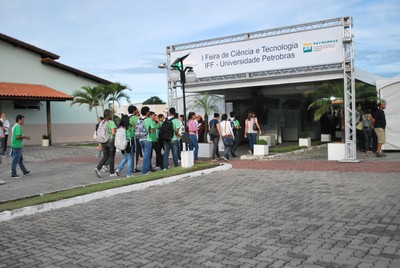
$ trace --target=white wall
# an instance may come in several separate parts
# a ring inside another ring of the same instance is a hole
[[[97,86],[99,83],[49,65],[42,64],[40,55],[4,42],[0,40],[0,81],[4,82],[34,84],[44,85],[54,89],[71,95],[74,90],[80,90],[82,86]],[[95,110],[89,111],[87,105],[76,105],[71,106],[71,101],[64,102],[51,102],[51,111],[52,133],[53,143],[92,141],[94,127],[97,122]],[[16,115],[23,114],[26,118],[25,132],[32,136],[31,144],[37,144],[41,143],[41,136],[47,132],[46,102],[41,102],[41,106],[40,110],[14,110],[14,105],[13,101],[5,100],[0,100],[0,112],[5,112],[10,123],[14,124]]]

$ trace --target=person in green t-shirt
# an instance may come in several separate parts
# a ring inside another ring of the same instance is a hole
[[[158,135],[159,131],[160,123],[158,120],[158,116],[154,112],[150,111],[149,118],[153,119],[152,120],[152,123],[151,128],[155,130],[149,134],[152,144],[152,149],[155,151],[156,155],[156,165],[159,169],[163,169],[163,156],[161,152],[161,147],[158,140]],[[152,167],[150,171],[154,171]]]
[[[104,113],[104,121],[107,122],[108,129],[110,136],[110,138],[108,142],[104,143],[102,143],[103,153],[103,157],[100,161],[95,170],[95,174],[101,179],[101,175],[100,171],[103,166],[109,165],[109,167],[110,177],[114,177],[118,176],[115,172],[114,165],[116,149],[114,143],[114,138],[116,131],[116,127],[115,123],[112,119],[112,114],[110,110],[105,108]]]
[[[145,129],[147,133],[145,139],[144,137],[140,138],[140,145],[143,151],[143,153],[142,174],[148,174],[151,170],[151,158],[152,144],[150,136],[151,133],[155,132],[155,129],[152,128],[152,123],[153,119],[149,118],[150,108],[147,106],[143,106],[141,109],[141,118],[138,120],[143,120],[144,128]],[[138,122],[139,126],[141,125]]]
[[[11,177],[14,178],[20,178],[20,177],[17,173],[16,168],[18,164],[20,168],[24,175],[28,175],[31,171],[26,168],[23,162],[23,155],[22,151],[23,147],[23,140],[25,139],[30,140],[30,136],[25,136],[23,132],[22,125],[23,125],[25,121],[25,117],[24,116],[20,114],[16,116],[16,123],[12,129],[12,141],[11,145],[12,151],[11,155],[13,158],[11,172]]]

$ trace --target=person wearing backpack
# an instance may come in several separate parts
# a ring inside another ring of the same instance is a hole
[[[152,126],[152,119],[148,117],[150,110],[148,106],[143,106],[141,110],[142,117],[139,119],[135,129],[135,133],[138,139],[139,139],[140,145],[143,151],[142,174],[147,175],[151,170],[151,160],[152,142],[149,134],[156,131]]]
[[[159,145],[158,138],[159,127],[158,116],[154,112],[150,111],[149,116],[152,120],[152,123],[151,128],[155,130],[149,134],[152,144],[151,159],[152,157],[152,156],[153,149],[156,155],[156,167],[160,168],[162,171],[163,161],[163,157],[161,151],[161,146]],[[151,167],[150,169],[151,171],[155,171],[156,170]]]
[[[173,132],[172,137],[169,141],[165,140],[163,140],[164,151],[163,162],[163,170],[166,170],[169,166],[169,160],[170,150],[172,153],[172,155],[174,166],[177,167],[179,166],[178,157],[179,144],[178,137],[180,138],[182,136],[179,134],[181,125],[179,119],[175,118],[176,111],[174,107],[169,108],[169,115],[166,120],[165,120],[161,126],[160,133],[161,135],[161,130],[168,119],[172,124],[172,128]]]
[[[132,105],[131,104],[128,108],[130,128],[132,129],[131,134],[131,149],[132,165],[134,166],[133,171],[133,173],[141,172],[142,171],[137,168],[139,158],[140,146],[139,141],[136,137],[135,130],[135,128],[138,122],[138,118],[139,118],[137,115],[138,111],[136,106]]]
[[[230,117],[229,121],[231,125],[232,131],[233,129],[234,139],[234,143],[231,148],[231,151],[230,151],[233,157],[236,157],[236,150],[240,143],[239,130],[241,128],[240,123],[236,118],[236,113],[233,111],[230,112]]]
[[[212,159],[211,161],[215,162],[216,161],[220,158],[219,149],[218,147],[219,141],[222,137],[220,127],[219,120],[218,122],[219,117],[219,113],[214,113],[214,117],[209,123],[209,130],[210,140],[213,142]]]
[[[131,177],[132,175],[132,162],[133,158],[131,154],[132,152],[132,128],[133,128],[130,124],[129,120],[130,120],[129,116],[125,115],[122,115],[120,123],[118,127],[116,136],[115,141],[116,144],[121,142],[117,141],[118,133],[118,131],[122,130],[126,131],[125,132],[126,147],[122,149],[122,147],[120,148],[122,153],[123,157],[119,164],[115,173],[116,173],[119,177],[126,163],[127,165],[127,177]]]
[[[137,165],[139,161],[139,152],[137,148],[140,147],[139,142],[136,138],[135,128],[138,122],[138,117],[136,114],[138,111],[135,105],[129,105],[128,110],[129,124],[131,139],[130,143],[131,145],[131,155],[132,159],[131,166],[129,166],[129,161],[128,164],[128,171],[127,169],[128,174],[135,173],[140,171],[137,167]]]
[[[102,177],[100,171],[100,170],[108,161],[109,165],[110,177],[116,177],[117,175],[114,169],[114,165],[116,149],[114,143],[114,138],[116,131],[116,125],[112,119],[112,115],[110,109],[104,109],[104,119],[99,125],[98,131],[97,136],[98,134],[98,140],[101,144],[103,149],[103,156],[95,170],[96,175],[100,178]],[[108,132],[103,131],[104,126],[106,126],[106,131]]]

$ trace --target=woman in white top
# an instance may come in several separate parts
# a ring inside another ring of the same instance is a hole
[[[253,154],[254,150],[254,145],[256,142],[257,136],[257,132],[260,136],[261,134],[261,129],[258,123],[257,117],[255,116],[254,112],[250,112],[248,115],[247,119],[245,121],[245,132],[244,136],[245,138],[248,137],[249,145],[249,154]]]
[[[226,138],[230,138],[233,142],[234,136],[234,134],[230,123],[227,119],[227,114],[223,114],[221,118],[220,126],[221,130],[221,135],[223,140],[224,146],[224,156],[222,157],[225,161],[229,161],[229,153],[233,144],[226,144],[225,140]]]

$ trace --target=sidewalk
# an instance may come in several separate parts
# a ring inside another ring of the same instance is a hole
[[[11,157],[2,158],[2,164],[0,164],[0,177],[6,184],[0,186],[0,202],[48,193],[65,189],[73,188],[95,183],[111,180],[108,174],[104,173],[102,179],[95,176],[94,169],[100,159],[96,157],[97,148],[83,146],[76,146],[54,145],[50,147],[30,146],[24,148],[24,161],[28,169],[32,170],[32,173],[19,179],[14,179],[10,178],[11,163],[12,159]],[[276,170],[293,170],[338,171],[345,170],[349,171],[380,172],[395,172],[400,173],[400,152],[388,152],[386,158],[377,158],[373,154],[357,153],[357,158],[363,161],[359,163],[339,163],[335,161],[327,161],[327,150],[326,145],[304,150],[304,152],[287,153],[279,155],[270,160],[240,160],[240,157],[235,158],[230,162],[234,168],[258,168]],[[247,154],[247,148],[245,144],[239,147],[237,152],[238,156]],[[117,152],[115,164],[118,164],[121,158],[121,154]],[[141,159],[138,166],[141,167]]]

